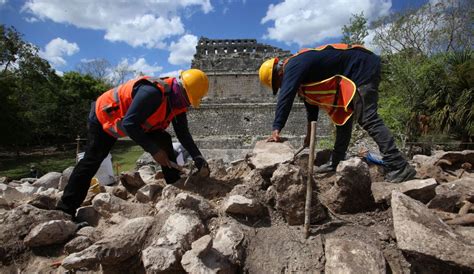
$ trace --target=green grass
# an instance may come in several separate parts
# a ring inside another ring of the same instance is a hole
[[[69,151],[48,152],[43,155],[40,153],[38,154],[22,155],[18,157],[14,155],[10,156],[0,156],[0,177],[6,176],[15,179],[29,177],[30,165],[34,164],[41,174],[44,174],[52,171],[61,172],[68,167],[75,165],[75,150],[67,150]],[[118,171],[120,172],[134,169],[136,160],[143,154],[143,150],[131,140],[119,140],[114,146],[112,150],[112,156],[114,172]]]

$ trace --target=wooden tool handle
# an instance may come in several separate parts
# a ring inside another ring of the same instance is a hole
[[[308,164],[307,185],[306,193],[305,214],[304,231],[306,240],[309,236],[310,216],[311,211],[312,189],[312,181],[314,162],[314,155],[316,143],[315,137],[316,133],[316,122],[312,120],[311,124],[309,156]]]

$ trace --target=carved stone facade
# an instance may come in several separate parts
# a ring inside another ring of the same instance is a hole
[[[239,102],[264,102],[273,101],[274,99],[270,91],[266,89],[260,84],[258,76],[258,70],[263,61],[270,58],[275,57],[285,58],[291,55],[289,51],[285,51],[279,48],[259,43],[254,39],[210,39],[201,37],[196,48],[196,53],[192,62],[192,68],[197,68],[203,70],[208,75],[210,82],[210,87],[207,100],[214,101]]]

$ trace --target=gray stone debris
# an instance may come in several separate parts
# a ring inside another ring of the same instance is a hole
[[[221,274],[234,273],[232,266],[224,256],[212,248],[212,238],[210,235],[206,235],[192,243],[192,249],[186,252],[183,256],[181,262],[182,266],[187,273],[210,273]]]
[[[359,158],[352,158],[348,160],[340,162],[336,171],[336,180],[332,188],[321,195],[323,203],[337,213],[355,213],[364,211],[371,207],[374,203],[371,190],[371,180],[368,165]]]
[[[373,182],[371,186],[372,193],[376,203],[389,202],[391,198],[391,192],[395,190],[399,191],[412,198],[420,201],[424,203],[428,203],[435,195],[435,189],[438,184],[434,178],[430,178],[428,179],[420,179],[412,180],[404,182],[397,184],[385,182]]]
[[[275,203],[275,208],[282,213],[289,225],[299,225],[304,223],[304,216],[306,196],[306,181],[303,175],[302,169],[298,166],[287,164],[280,164],[271,177],[271,182],[275,191],[267,191],[267,195],[266,200],[271,201],[273,197],[269,197],[276,192]],[[325,210],[317,198],[316,194],[312,195],[311,218],[312,223],[319,221],[327,217]]]
[[[152,184],[156,183],[157,180],[155,178],[156,171],[154,167],[149,165],[145,165],[147,166],[143,166],[138,169],[138,172],[142,180],[145,184]]]
[[[120,174],[120,181],[122,185],[126,188],[129,193],[135,194],[137,190],[145,185],[145,184],[138,171],[127,171],[129,172],[124,172]]]
[[[195,194],[185,193],[178,193],[174,199],[174,203],[176,207],[183,209],[190,209],[198,213],[201,219],[206,220],[210,219],[212,217],[217,216],[217,212],[215,208],[210,204],[208,200],[205,199],[201,196]]]
[[[457,233],[450,227],[443,222],[423,204],[397,191],[392,191],[392,209],[394,228],[398,246],[402,250],[414,254],[421,254],[430,257],[462,267],[467,267],[474,271],[474,245],[470,244],[464,237]]]
[[[251,156],[249,160],[250,165],[251,165],[262,172],[262,174],[270,175],[275,169],[277,165],[286,162],[293,160],[294,154],[294,150],[292,146],[287,142],[280,143],[274,142],[267,142],[264,140],[256,143]]]
[[[193,242],[205,234],[205,228],[198,216],[195,214],[182,213],[178,212],[169,216],[162,228],[160,233],[160,237],[154,240],[152,244],[142,251],[142,260],[147,272],[155,273],[160,272],[171,272],[181,270],[180,262],[183,254],[190,249]]]
[[[78,236],[74,238],[65,245],[64,248],[68,255],[69,254],[70,254],[81,251],[92,245],[93,243],[88,237],[84,236]]]
[[[441,184],[435,188],[436,195],[428,204],[428,208],[434,209],[457,213],[460,207],[463,203],[463,201],[467,200],[474,204],[474,178],[462,178],[457,180]]]
[[[146,204],[131,203],[123,200],[115,196],[108,193],[100,193],[93,198],[92,204],[93,208],[102,216],[107,217],[114,213],[118,213],[128,218],[135,218],[144,216],[148,215],[148,213],[152,208],[150,205]]]
[[[25,238],[24,241],[25,245],[31,247],[36,247],[49,245],[63,243],[73,236],[77,228],[76,224],[72,221],[58,220],[52,220],[38,225],[33,228]]]
[[[244,254],[243,239],[244,241],[244,234],[237,224],[231,224],[227,225],[220,226],[216,232],[212,245],[213,248],[218,251],[228,259],[232,263],[239,266],[242,262]]]
[[[82,228],[76,232],[76,236],[84,236],[91,240],[93,242],[95,242],[101,239],[102,239],[102,231],[95,227],[89,226],[87,226]]]
[[[91,268],[99,263],[105,265],[116,265],[138,254],[142,248],[147,235],[153,223],[153,217],[143,217],[129,220],[110,231],[110,233],[103,238],[87,248],[79,252],[71,254],[63,260],[62,265],[65,268],[69,270],[81,268]]]
[[[32,199],[28,201],[28,204],[32,205],[38,208],[48,210],[55,209],[58,200],[55,196],[49,195],[35,194]]]
[[[22,192],[18,190],[18,186],[17,188],[11,187],[7,185],[3,185],[4,187],[0,191],[0,195],[4,200],[6,204],[16,205],[21,204],[22,204],[33,197],[32,194]]]
[[[222,211],[226,213],[236,214],[240,214],[250,216],[257,216],[261,215],[265,213],[264,206],[257,201],[256,200],[247,198],[241,195],[232,195],[227,198],[224,202],[222,207]]]
[[[329,274],[336,273],[377,273],[384,274],[386,273],[385,260],[382,251],[373,245],[356,239],[340,238],[328,238],[325,243],[325,258],[326,256],[325,273]]]
[[[38,191],[40,189],[36,186],[33,186],[26,182],[16,187],[16,191],[17,190],[22,193],[26,195],[32,195]]]
[[[33,186],[39,187],[52,188],[58,188],[59,184],[60,176],[61,178],[62,174],[58,172],[49,172],[41,177],[33,183]]]
[[[135,196],[138,202],[145,203],[153,202],[157,196],[163,188],[161,185],[155,183],[151,183],[142,187],[137,191]]]
[[[51,210],[42,210],[30,205],[24,204],[12,210],[4,212],[0,212],[0,258],[5,258],[17,252],[21,251],[21,241],[30,231],[34,227],[39,224],[53,220],[68,220],[71,218],[61,211]]]
[[[73,166],[70,166],[63,171],[59,181],[58,189],[62,191],[64,189],[68,182],[74,168]]]

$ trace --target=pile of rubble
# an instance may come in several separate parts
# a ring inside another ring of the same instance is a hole
[[[92,273],[115,272],[152,273],[318,273],[344,273],[472,272],[474,268],[474,177],[472,170],[474,151],[452,152],[439,152],[430,157],[418,155],[411,161],[416,166],[418,179],[398,184],[392,184],[380,181],[380,167],[368,165],[362,158],[352,158],[340,164],[335,173],[322,175],[312,174],[314,179],[310,237],[305,239],[303,229],[307,174],[307,153],[294,158],[294,149],[288,144],[258,142],[252,153],[245,158],[227,165],[221,160],[210,160],[211,176],[205,179],[192,178],[186,185],[184,179],[173,185],[167,185],[153,166],[145,165],[134,171],[122,173],[116,185],[91,188],[83,205],[77,212],[77,219],[92,225],[79,229],[69,216],[54,209],[71,172],[71,167],[60,173],[51,172],[38,179],[27,179],[0,183],[0,272],[47,272],[86,271]]]

